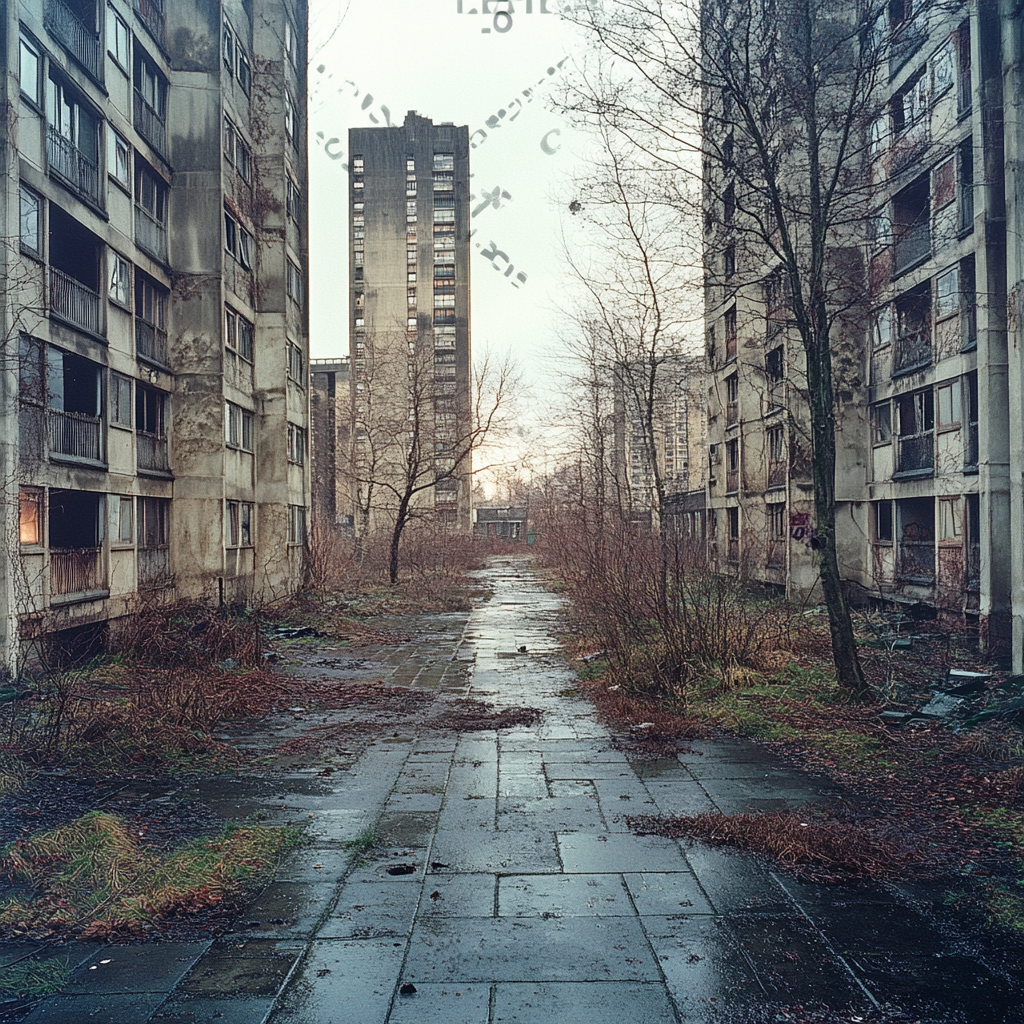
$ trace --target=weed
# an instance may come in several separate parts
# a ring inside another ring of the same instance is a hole
[[[377,835],[374,827],[371,826],[365,829],[354,838],[343,843],[343,848],[360,854],[364,854],[368,852],[376,845],[377,839]]]
[[[30,999],[39,998],[59,992],[64,988],[70,978],[71,968],[67,960],[59,957],[45,960],[20,962],[0,969],[0,995],[22,999]]]
[[[577,673],[580,679],[584,681],[594,681],[603,678],[609,668],[609,661],[601,659],[594,659],[587,661],[582,660],[577,663]]]
[[[1020,892],[1015,892],[1004,884],[994,885],[986,904],[986,908],[994,921],[1001,926],[1020,933],[1024,933],[1024,895]],[[1017,882],[1018,887],[1023,884]]]

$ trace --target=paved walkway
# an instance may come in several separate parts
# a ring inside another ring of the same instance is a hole
[[[90,948],[65,995],[48,1000],[26,1019],[29,1024],[161,1022],[165,1024],[512,1024],[627,1024],[785,1019],[778,1007],[818,1001],[852,1015],[888,1002],[917,1010],[923,1021],[1016,1022],[1023,1020],[1021,977],[1006,977],[991,953],[961,946],[906,900],[878,887],[817,887],[768,872],[748,858],[692,843],[630,834],[626,814],[724,812],[796,806],[832,795],[827,783],[787,770],[752,744],[698,743],[675,759],[631,762],[616,748],[588,702],[572,695],[573,674],[557,652],[560,598],[544,590],[525,560],[500,561],[484,574],[494,597],[470,616],[460,645],[433,656],[475,665],[463,692],[499,707],[526,704],[545,712],[537,725],[496,732],[397,734],[371,746],[349,772],[328,782],[299,774],[261,787],[261,805],[298,807],[308,814],[313,845],[296,853],[232,934],[207,944]],[[387,846],[362,860],[346,845],[371,825]],[[435,686],[445,673],[430,669],[423,678]]]

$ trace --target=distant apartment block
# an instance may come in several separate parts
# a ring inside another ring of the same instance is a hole
[[[7,668],[16,668],[22,638],[69,630],[94,629],[152,600],[263,601],[295,590],[302,579],[309,488],[306,181],[306,6],[304,0],[13,0],[3,6],[5,53],[4,101],[17,116],[4,123],[3,254],[3,372],[0,376],[0,453],[6,517],[0,556],[0,640]]]
[[[410,111],[401,127],[350,129],[350,347],[354,430],[353,491],[357,532],[366,532],[389,522],[408,470],[411,445],[419,467],[437,467],[437,483],[416,497],[420,511],[429,509],[437,522],[469,531],[471,457],[451,461],[471,430],[471,350],[469,293],[469,128],[434,122]]]
[[[351,442],[351,418],[352,410],[350,360],[311,359],[310,372],[311,394],[311,462],[312,474],[311,503],[312,529],[322,525],[328,529],[327,537],[338,530],[348,534],[355,527],[352,503]]]

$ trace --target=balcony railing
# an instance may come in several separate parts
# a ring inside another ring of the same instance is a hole
[[[788,464],[784,461],[770,461],[768,465],[768,489],[775,488],[784,487],[788,478]]]
[[[50,454],[56,454],[72,458],[86,459],[98,462],[102,461],[101,422],[100,417],[74,412],[50,409],[48,413],[48,447]]]
[[[158,548],[139,548],[137,552],[137,571],[139,587],[156,587],[168,584],[171,579],[169,550],[166,546]]]
[[[168,447],[168,442],[166,437],[143,431],[136,431],[137,465],[139,470],[152,470],[165,472],[169,470]]]
[[[924,434],[898,437],[897,473],[908,473],[933,471],[935,462],[935,447],[933,434],[929,432]]]
[[[159,221],[147,210],[143,206],[135,205],[135,239],[137,244],[152,256],[163,262],[167,262],[167,230],[166,225]]]
[[[45,24],[47,29],[95,79],[100,79],[100,49],[98,35],[89,29],[62,0],[47,0],[45,12]]]
[[[77,594],[103,589],[104,583],[102,569],[101,548],[91,548],[59,550],[50,549],[50,594],[55,596]]]
[[[931,333],[929,328],[923,327],[917,330],[899,336],[896,343],[893,362],[893,373],[928,365],[932,362],[932,356]]]
[[[135,89],[134,96],[134,111],[133,122],[137,131],[163,156],[166,151],[166,128],[164,119],[157,112],[145,99],[139,91]]]
[[[726,422],[728,426],[739,424],[739,416],[738,401],[728,401],[726,409]]]
[[[926,210],[923,220],[915,224],[903,227],[895,245],[894,273],[899,274],[928,256],[931,248],[930,227]]]
[[[97,205],[102,205],[102,199],[98,163],[86,155],[69,139],[62,135],[56,127],[50,124],[47,131],[47,156],[49,170],[65,181],[76,191],[85,196]]]
[[[726,493],[734,493],[738,491],[739,474],[738,470],[727,470],[726,475]]]
[[[912,581],[931,582],[935,577],[935,550],[934,543],[930,540],[905,540],[900,541],[899,552],[899,577]]]
[[[157,327],[137,317],[135,323],[136,352],[138,357],[150,360],[165,366],[168,365],[168,343],[166,330]]]
[[[164,5],[163,0],[134,0],[134,9],[140,16],[151,33],[162,46],[165,41]]]
[[[72,324],[92,333],[100,333],[100,296],[87,286],[55,267],[50,266],[50,311]]]

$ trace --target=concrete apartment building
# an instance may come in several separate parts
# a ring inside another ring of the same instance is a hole
[[[310,391],[311,413],[310,437],[311,475],[311,527],[314,531],[320,525],[326,527],[328,537],[338,531],[349,534],[355,526],[352,502],[351,443],[351,421],[352,407],[350,365],[349,358],[337,359],[312,359],[310,366]]]
[[[890,5],[876,30],[896,33],[878,117],[865,129],[863,181],[870,203],[857,243],[863,258],[859,298],[837,332],[834,354],[850,363],[847,378],[858,383],[841,396],[837,441],[837,553],[852,596],[894,607],[920,605],[979,633],[995,653],[1011,653],[1016,672],[1024,669],[1024,368],[1021,300],[1024,265],[1020,110],[1024,45],[1016,6],[984,0],[954,9],[946,5]],[[758,284],[737,265],[726,223],[709,217],[707,340],[709,360],[709,503],[717,528],[709,548],[721,567],[785,588],[793,597],[815,593],[814,519],[805,403],[797,395],[804,383],[802,347],[787,317],[786,291],[763,252]],[[730,288],[730,270],[744,284]]]
[[[186,598],[228,603],[266,600],[294,590],[302,578],[309,497],[306,274],[306,4],[301,0],[15,0],[3,6],[4,98],[9,112],[3,138],[3,361],[0,396],[5,524],[0,556],[0,640],[7,668],[17,667],[20,637],[96,628],[148,601]]]
[[[471,348],[469,294],[469,128],[439,123],[410,111],[401,127],[350,129],[350,350],[355,431],[354,461],[356,528],[360,534],[390,525],[402,489],[412,446],[426,481],[435,466],[443,477],[415,498],[423,510],[432,507],[438,523],[470,531],[471,455],[460,458],[452,475],[451,452],[463,453],[471,430]]]

